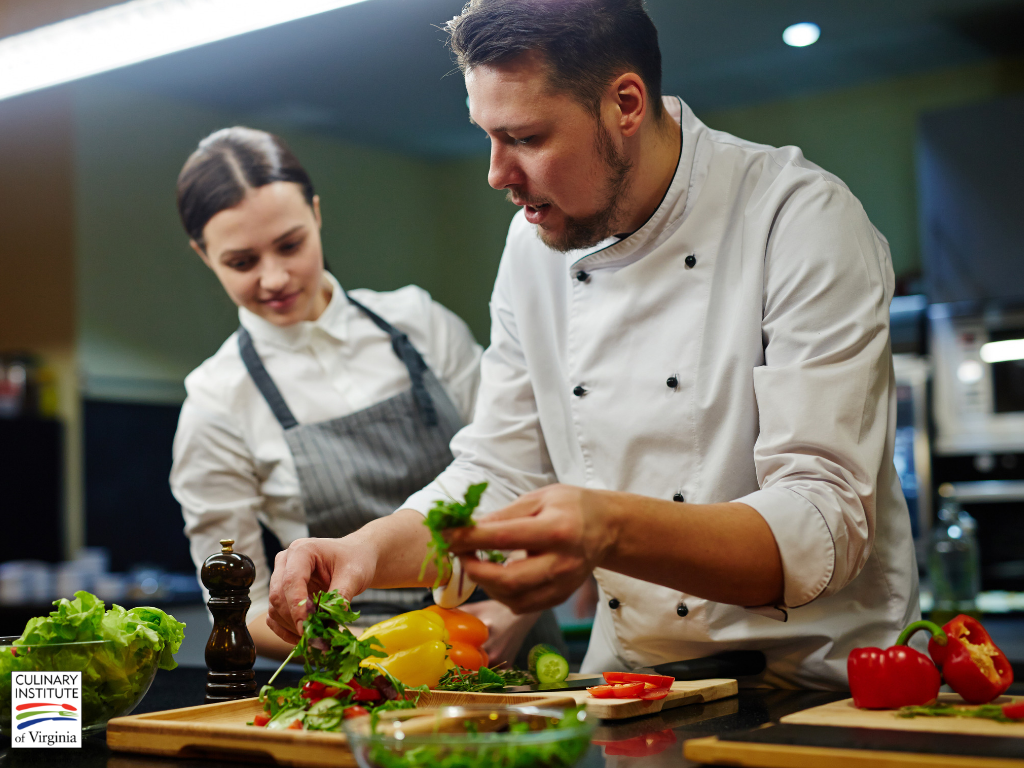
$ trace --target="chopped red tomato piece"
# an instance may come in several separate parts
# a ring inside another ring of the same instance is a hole
[[[339,694],[341,689],[337,687],[326,687],[323,692],[323,698],[331,698],[335,697]]]
[[[381,691],[375,688],[366,688],[362,686],[354,680],[348,683],[352,690],[352,700],[362,702],[379,701],[383,696]]]
[[[301,719],[296,719],[289,725],[287,729],[293,729],[300,730],[304,727]]]
[[[632,683],[601,685],[588,688],[588,692],[595,698],[637,698],[643,690],[644,686],[643,682],[633,682]]]
[[[269,715],[263,714],[261,713],[254,716],[253,725],[259,727],[265,726],[269,722],[270,718]]]
[[[1022,700],[1002,705],[1002,710],[1005,717],[1012,719],[1024,719],[1024,700]]]
[[[671,676],[647,674],[623,672],[604,672],[604,678],[609,683],[616,683],[639,682],[649,683],[659,688],[670,688],[675,679]]]
[[[361,706],[355,705],[345,708],[343,711],[343,719],[347,719],[353,717],[365,715],[369,714],[368,710]]]
[[[316,681],[309,681],[303,685],[301,692],[300,697],[316,701],[323,697],[326,687],[323,683]]]

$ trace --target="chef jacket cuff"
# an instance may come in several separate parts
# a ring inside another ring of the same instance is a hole
[[[784,607],[794,608],[807,604],[819,596],[829,584],[835,570],[835,547],[832,535],[824,519],[816,507],[795,491],[776,486],[760,490],[736,500],[755,509],[768,523],[777,544],[782,562],[784,581]]]
[[[475,590],[476,584],[467,576],[463,572],[460,558],[451,558],[452,574],[450,580],[446,585],[433,589],[433,599],[438,606],[449,609],[457,607],[465,602]]]

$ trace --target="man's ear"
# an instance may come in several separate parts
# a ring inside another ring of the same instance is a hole
[[[322,229],[322,222],[320,206],[320,200],[319,195],[314,195],[312,201],[312,206],[316,222],[317,222],[318,229]]]
[[[208,255],[200,244],[193,239],[190,239],[189,243],[191,247],[197,254],[199,256],[206,266],[212,269],[212,265]]]
[[[649,110],[647,89],[641,77],[634,72],[627,72],[616,78],[610,85],[607,93],[615,108],[615,116],[616,126],[625,139],[636,134],[643,122]]]

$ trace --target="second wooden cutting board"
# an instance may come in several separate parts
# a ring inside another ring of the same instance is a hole
[[[650,701],[635,699],[598,699],[593,697],[586,691],[565,691],[553,690],[545,693],[573,698],[577,703],[585,702],[588,712],[604,720],[622,719],[657,713],[664,710],[695,703],[703,703],[738,694],[738,685],[736,679],[709,679],[692,681],[675,681],[671,691],[665,699]],[[531,694],[505,694],[509,696],[537,696],[536,692]],[[569,680],[588,676],[575,674],[569,676]]]

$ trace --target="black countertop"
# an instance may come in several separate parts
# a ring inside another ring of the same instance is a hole
[[[584,767],[647,768],[695,765],[682,757],[682,742],[690,738],[753,728],[778,719],[787,714],[845,697],[838,694],[803,691],[744,691],[737,696],[703,705],[689,705],[650,716],[605,723],[598,727],[594,744],[579,766]],[[5,768],[236,768],[239,763],[190,759],[182,760],[112,752],[106,746],[105,733],[88,737],[80,750],[56,749],[11,749],[7,740],[0,742],[0,767]],[[181,667],[174,671],[159,671],[151,689],[136,711],[141,713],[203,704],[205,669]],[[299,674],[285,672],[277,683],[294,683]],[[270,672],[257,672],[257,680],[262,686]]]

